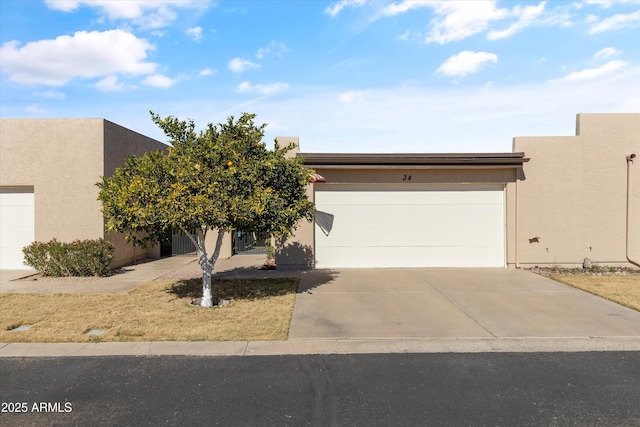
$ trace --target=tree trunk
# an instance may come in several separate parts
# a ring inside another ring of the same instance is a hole
[[[203,272],[203,294],[200,305],[203,307],[212,307],[213,305],[212,280],[211,279],[213,270],[220,253],[223,238],[225,231],[219,229],[215,247],[211,258],[207,258],[207,253],[205,244],[206,234],[207,230],[197,229],[196,232],[196,240],[194,241],[197,251],[199,264]]]
[[[201,307],[213,307],[212,287],[211,278],[213,268],[213,264],[207,261],[206,254],[207,253],[201,252],[199,256],[199,260],[201,267],[203,271],[203,294],[201,302]]]

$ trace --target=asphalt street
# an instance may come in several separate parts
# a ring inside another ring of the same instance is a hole
[[[50,425],[107,426],[167,425],[180,426],[212,425],[231,426],[483,426],[563,426],[567,425],[640,426],[640,352],[585,352],[579,353],[371,354],[365,355],[304,355],[239,357],[139,356],[4,358],[0,360],[0,394],[2,402],[1,426]]]

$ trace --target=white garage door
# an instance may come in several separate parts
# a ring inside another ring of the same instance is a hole
[[[28,189],[12,188],[0,188],[0,269],[26,269],[30,267],[23,265],[23,257],[22,248],[28,245],[34,241],[34,195],[32,187]]]
[[[358,185],[316,184],[315,201],[318,211],[333,215],[333,223],[328,227],[327,215],[322,214],[315,231],[316,268],[435,267],[503,267],[505,263],[505,253],[504,186],[485,186],[469,185],[433,186]]]

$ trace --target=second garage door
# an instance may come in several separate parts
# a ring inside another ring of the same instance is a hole
[[[488,185],[484,186],[472,185],[435,186],[357,185],[321,184],[316,186],[315,199],[317,210],[332,216],[333,222],[331,226],[317,227],[315,232],[316,268],[431,267],[503,267],[505,263],[505,235],[504,186]]]
[[[25,269],[30,267],[25,266],[23,262],[23,257],[22,248],[33,242],[34,238],[34,194],[32,188],[8,187],[0,187],[0,269]]]

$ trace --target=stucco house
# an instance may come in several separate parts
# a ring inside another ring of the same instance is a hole
[[[362,154],[296,153],[326,181],[313,183],[307,191],[319,211],[314,224],[301,223],[293,238],[279,244],[276,261],[279,268],[424,267],[515,267],[539,265],[577,266],[587,257],[591,262],[619,266],[640,265],[640,161],[632,158],[640,152],[640,114],[578,114],[575,136],[553,137],[515,137],[512,151],[507,153],[441,154]],[[297,142],[296,137],[283,140]]]
[[[640,114],[578,114],[575,136],[514,138],[512,152],[428,154],[300,153],[298,137],[278,137],[279,144],[297,143],[290,156],[303,156],[305,164],[323,178],[307,186],[308,197],[315,202],[318,211],[314,223],[302,221],[291,239],[276,241],[277,269],[408,267],[523,267],[537,265],[577,266],[587,258],[602,265],[640,266],[640,158]],[[63,241],[102,237],[117,244],[115,265],[122,265],[141,255],[119,235],[106,235],[95,184],[101,175],[109,175],[130,155],[167,147],[163,144],[103,119],[0,119],[0,268],[21,268],[21,248],[34,240],[43,241],[55,237]],[[235,241],[227,234],[220,257],[232,256]]]
[[[102,176],[108,176],[131,155],[139,155],[151,150],[165,150],[167,145],[103,119],[0,119],[0,269],[25,269],[21,248],[35,241],[47,241],[53,238],[63,241],[103,238],[116,244],[113,265],[120,266],[146,254],[126,242],[121,234],[106,234],[96,184]],[[153,255],[160,255],[156,246]]]

